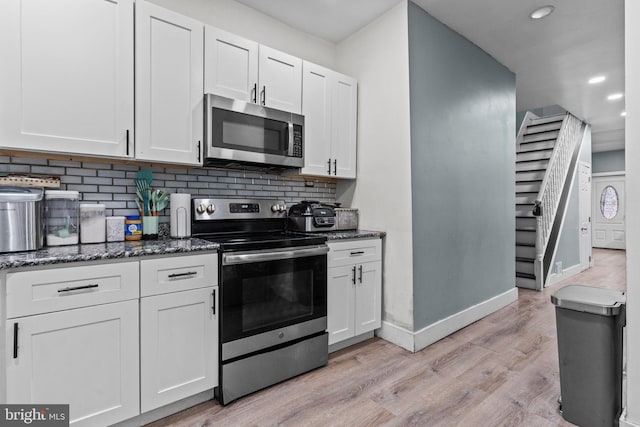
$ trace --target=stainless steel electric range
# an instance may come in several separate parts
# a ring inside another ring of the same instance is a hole
[[[220,381],[217,398],[224,405],[240,397],[310,370],[326,365],[328,359],[327,308],[327,239],[286,233],[286,204],[277,200],[253,200],[193,198],[192,203],[192,236],[220,243],[219,274],[221,310],[220,321]]]

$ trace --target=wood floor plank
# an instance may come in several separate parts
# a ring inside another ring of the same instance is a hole
[[[560,393],[555,316],[555,308],[550,301],[551,294],[562,287],[572,283],[622,290],[626,288],[625,251],[593,249],[594,267],[540,292],[520,289],[517,301],[414,354],[377,337],[330,355],[329,365],[242,398],[224,407],[214,401],[206,402],[151,424],[152,427],[235,426],[383,426],[572,426],[559,414],[557,400]]]

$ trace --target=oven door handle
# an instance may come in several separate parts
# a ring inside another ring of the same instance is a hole
[[[326,245],[321,246],[305,247],[304,248],[276,251],[259,251],[248,253],[239,253],[223,254],[222,265],[232,265],[270,261],[322,255],[328,253],[329,249]]]

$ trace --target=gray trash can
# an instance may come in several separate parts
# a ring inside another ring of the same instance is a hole
[[[624,292],[578,285],[568,285],[555,292],[551,297],[551,301],[556,307],[556,314],[562,414],[564,419],[581,427],[600,426],[617,426],[622,408],[622,397],[623,327],[625,323],[625,309],[626,297]]]

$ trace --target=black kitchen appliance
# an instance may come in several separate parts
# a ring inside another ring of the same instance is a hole
[[[288,218],[288,230],[303,232],[328,231],[336,230],[336,214],[333,206],[315,201],[303,201],[290,207]]]
[[[328,359],[327,308],[327,251],[326,238],[292,234],[285,232],[286,206],[283,201],[193,198],[192,203],[192,236],[221,243],[219,264],[220,302],[220,381],[217,398],[224,405],[240,397],[307,371],[326,365]]]

